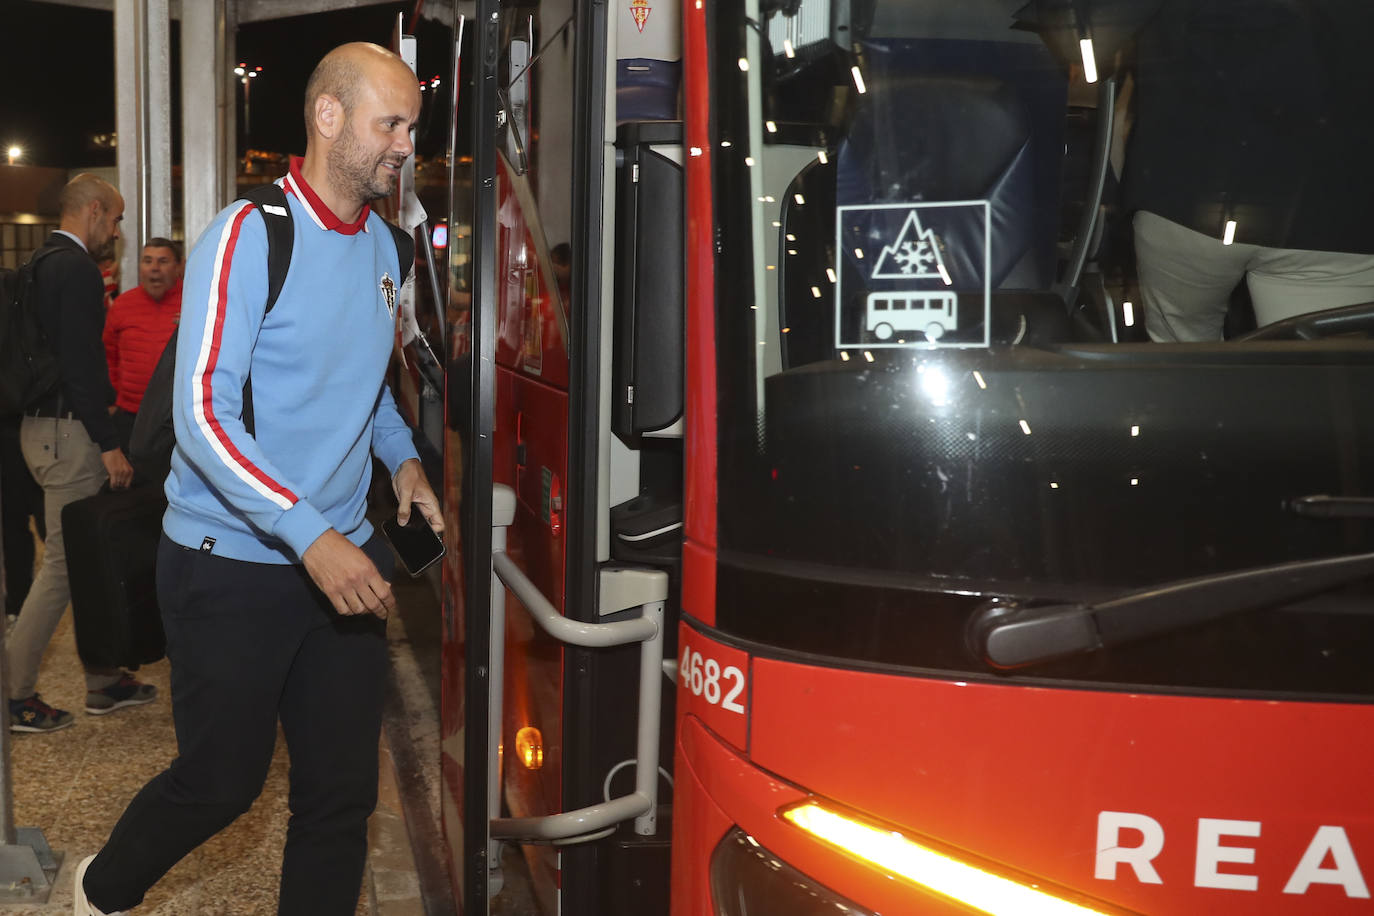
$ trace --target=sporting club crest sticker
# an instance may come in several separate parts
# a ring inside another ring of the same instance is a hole
[[[646,26],[649,15],[652,9],[647,0],[630,0],[630,11],[632,15],[639,32],[643,33]]]
[[[389,273],[384,273],[379,284],[389,315],[394,319],[395,313],[397,292],[394,280],[390,277]]]

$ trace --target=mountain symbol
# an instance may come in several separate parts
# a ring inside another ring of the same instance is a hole
[[[932,230],[923,229],[916,212],[913,208],[909,213],[895,241],[890,245],[883,248],[871,275],[873,279],[938,279],[948,286],[951,282],[943,261],[936,238]]]

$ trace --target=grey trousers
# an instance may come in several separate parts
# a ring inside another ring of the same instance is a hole
[[[47,527],[43,560],[6,645],[6,669],[11,699],[23,699],[35,694],[40,660],[69,603],[70,593],[62,525],[62,507],[96,493],[108,476],[97,448],[79,420],[25,417],[20,432],[21,449],[30,471],[43,490]],[[87,674],[87,690],[99,690],[118,679],[104,674]]]
[[[1220,341],[1231,290],[1244,278],[1247,282],[1259,326],[1293,316],[1330,308],[1374,301],[1374,255],[1282,249],[1243,244],[1224,245],[1220,239],[1199,233],[1145,210],[1136,212],[1133,223],[1138,272],[1148,334],[1156,342]]]

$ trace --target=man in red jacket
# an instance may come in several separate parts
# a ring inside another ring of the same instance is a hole
[[[156,236],[148,240],[142,250],[139,265],[139,285],[116,298],[107,315],[103,336],[110,376],[116,395],[113,417],[122,449],[127,453],[134,419],[157,361],[176,327],[181,307],[182,256],[175,242]]]

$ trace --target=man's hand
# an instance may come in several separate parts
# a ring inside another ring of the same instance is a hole
[[[101,453],[101,460],[107,472],[111,488],[117,490],[125,489],[129,487],[133,479],[134,471],[119,447]]]
[[[396,606],[391,587],[364,552],[336,530],[329,529],[312,543],[302,557],[307,572],[341,616],[371,613],[384,620]]]
[[[443,516],[436,496],[428,482],[418,459],[409,459],[402,464],[393,476],[393,488],[399,504],[397,518],[398,524],[405,525],[409,520],[412,502],[418,505],[423,516],[435,533],[442,536],[444,529]]]

